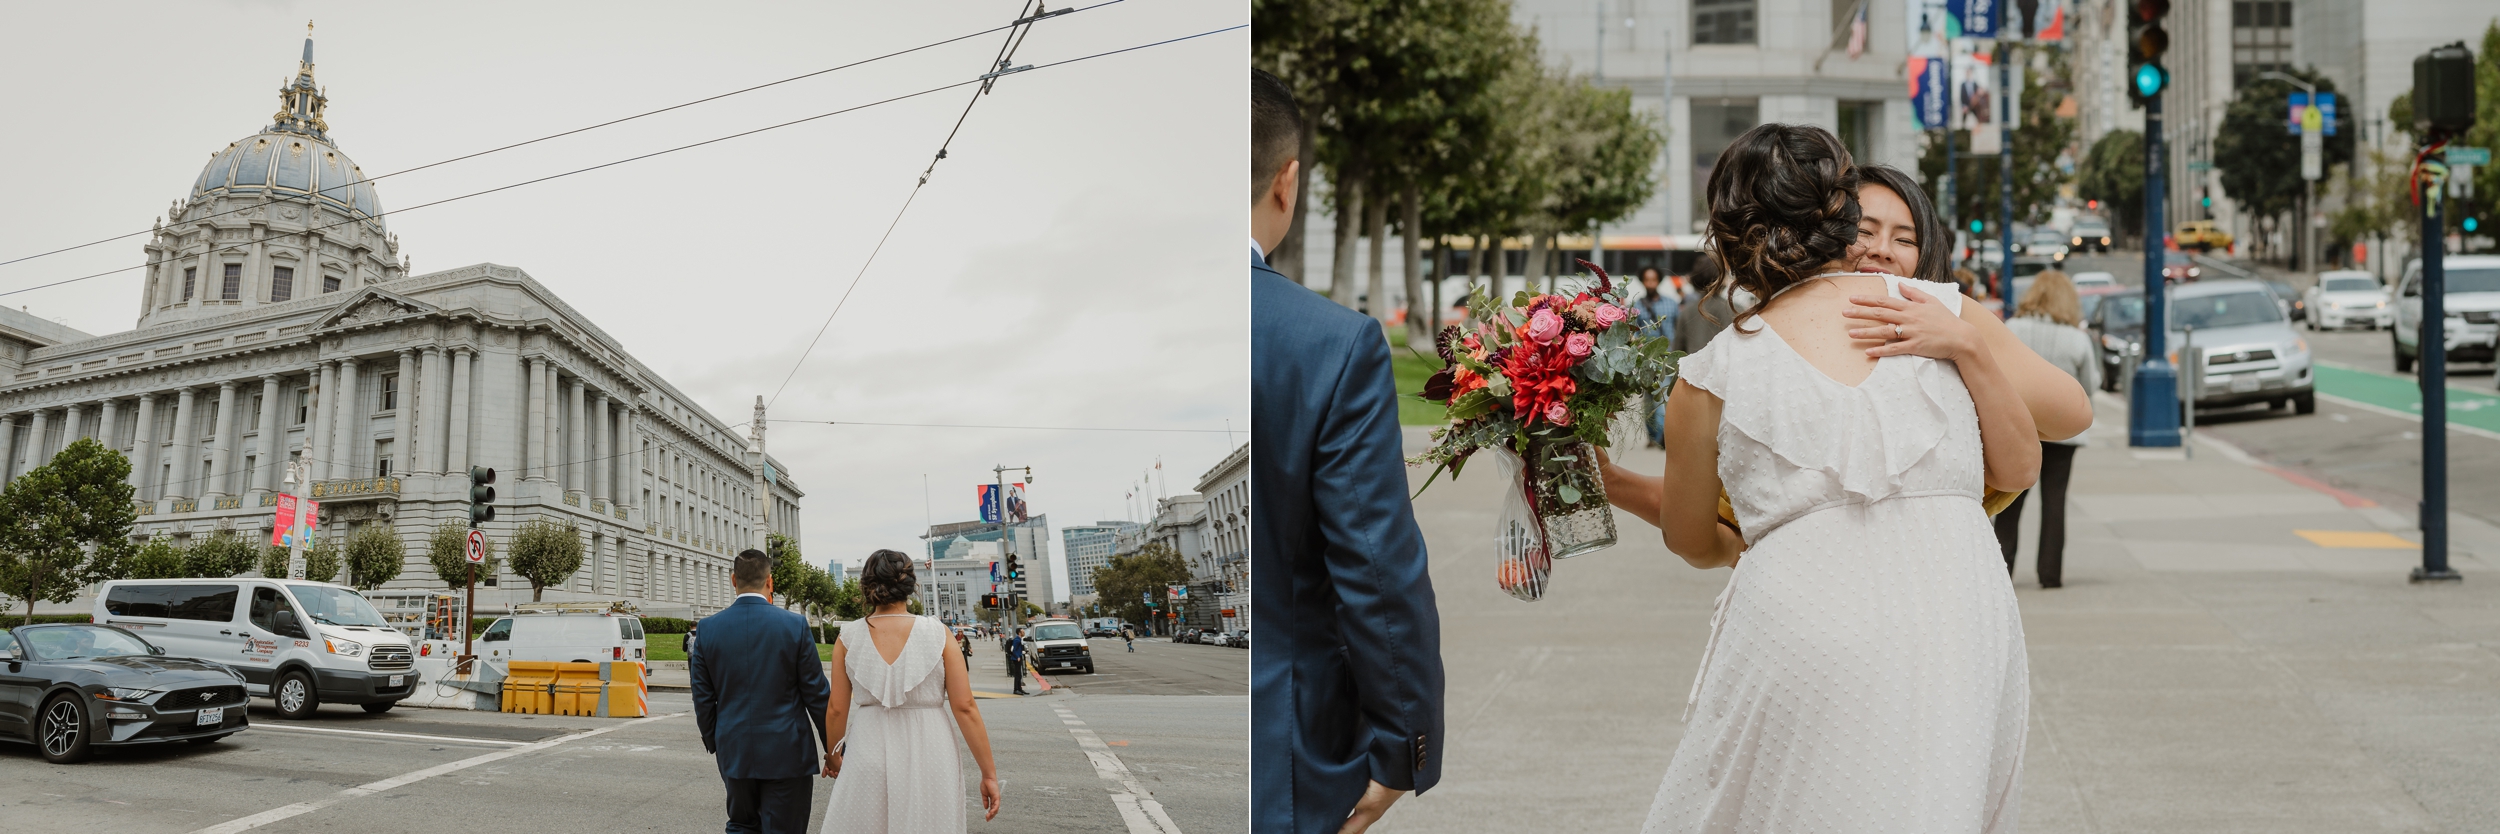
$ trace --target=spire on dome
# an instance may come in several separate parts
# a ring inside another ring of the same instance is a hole
[[[298,73],[291,81],[280,88],[281,108],[275,115],[271,130],[299,133],[326,140],[327,125],[323,118],[327,100],[314,81],[313,42],[312,38],[313,22],[307,21],[307,32]]]

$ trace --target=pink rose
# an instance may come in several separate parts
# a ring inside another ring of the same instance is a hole
[[[1564,339],[1564,351],[1570,356],[1576,358],[1584,358],[1593,353],[1594,341],[1593,337],[1586,333],[1571,333]]]
[[[1609,327],[1629,317],[1627,313],[1620,308],[1610,304],[1601,304],[1596,307],[1595,316],[1602,327]]]
[[[1540,309],[1531,316],[1527,328],[1527,335],[1533,341],[1539,344],[1550,344],[1563,333],[1564,323],[1561,317],[1549,309]]]
[[[1463,343],[1470,351],[1481,351],[1483,347],[1481,339],[1475,334],[1469,334],[1463,338]]]
[[[1569,426],[1571,421],[1571,415],[1565,403],[1557,401],[1550,404],[1546,410],[1545,415],[1547,421],[1557,426]]]

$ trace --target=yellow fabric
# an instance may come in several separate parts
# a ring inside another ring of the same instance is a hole
[[[1999,491],[1991,488],[1986,490],[1983,506],[1988,514],[1993,517],[2006,509],[2022,494],[2021,490],[2010,492]],[[1719,494],[1717,511],[1720,521],[1741,534],[1742,529],[1735,516],[1729,496],[1724,490]]]

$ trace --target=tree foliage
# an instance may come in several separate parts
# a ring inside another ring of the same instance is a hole
[[[397,577],[403,569],[405,561],[405,548],[392,527],[386,524],[371,524],[358,529],[345,543],[346,584],[361,590],[375,589]],[[332,570],[335,577],[337,568],[333,565]]]
[[[781,597],[784,607],[800,602],[808,592],[806,571],[809,567],[796,543],[777,533],[770,533],[767,538],[767,553],[772,559],[771,576],[776,596]]]
[[[856,620],[866,616],[869,612],[858,582],[844,577],[829,580],[832,586],[827,603],[834,617],[844,620]]]
[[[2114,130],[2104,135],[2091,146],[2079,171],[2078,196],[2101,203],[2114,231],[2124,236],[2141,233],[2144,216],[2145,160],[2144,136],[2136,131]]]
[[[128,562],[124,578],[141,579],[185,578],[186,555],[185,548],[175,544],[170,538],[160,533],[138,548],[136,552]]]
[[[469,564],[466,560],[466,539],[469,527],[464,523],[447,522],[437,525],[427,538],[427,559],[436,576],[451,589],[466,588],[470,578]],[[499,551],[492,535],[485,539],[485,561],[478,569],[477,576],[481,578],[494,576],[501,565]]]
[[[2287,81],[2260,78],[2243,85],[2225,109],[2223,121],[2213,138],[2213,161],[2225,194],[2253,216],[2271,216],[2293,210],[2305,189],[2301,173],[2301,138],[2286,129],[2289,95],[2299,90]],[[2323,137],[2324,169],[2353,162],[2357,133],[2349,109],[2339,109],[2337,135]],[[2291,69],[2284,72],[2315,85],[2321,93],[2336,91],[2335,82],[2314,70]]]
[[[187,576],[202,578],[223,578],[232,577],[255,568],[261,552],[250,541],[230,530],[219,530],[204,538],[195,540],[186,552],[185,571]]]
[[[1126,622],[1147,622],[1149,611],[1142,600],[1151,596],[1160,606],[1166,599],[1167,586],[1186,584],[1189,578],[1186,561],[1179,552],[1160,542],[1144,544],[1137,552],[1114,555],[1105,566],[1096,569],[1093,578],[1101,603]]]
[[[531,583],[534,602],[542,600],[544,588],[562,583],[580,569],[583,563],[584,549],[578,528],[569,522],[560,524],[546,519],[537,519],[524,524],[516,531],[511,549],[510,564],[514,573]]]
[[[85,584],[120,577],[134,548],[129,534],[136,517],[127,458],[92,439],[83,438],[71,443],[50,461],[27,472],[0,489],[0,595],[26,601],[29,619],[37,601],[69,603]]]

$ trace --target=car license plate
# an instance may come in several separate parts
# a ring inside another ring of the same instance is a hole
[[[197,710],[196,726],[208,726],[222,724],[224,708],[210,708]]]
[[[405,675],[393,675],[388,677],[388,681],[387,685],[391,687],[398,687],[403,685]]]
[[[2232,393],[2244,393],[2258,390],[2261,382],[2254,374],[2244,374],[2231,379],[2229,385]]]

